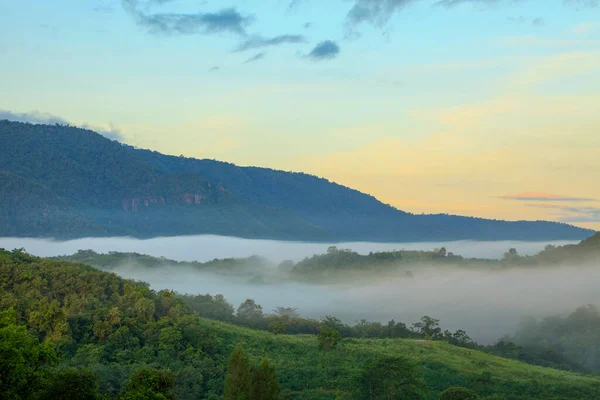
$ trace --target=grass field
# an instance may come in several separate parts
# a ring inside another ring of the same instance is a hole
[[[482,396],[499,395],[511,400],[529,399],[566,400],[600,399],[600,377],[584,375],[535,366],[440,342],[399,339],[345,339],[333,349],[326,352],[318,349],[316,337],[308,335],[277,335],[262,331],[257,331],[202,318],[200,324],[216,328],[222,345],[232,348],[238,343],[242,343],[247,353],[256,360],[266,357],[275,364],[286,399],[351,399],[353,378],[372,360],[382,356],[401,355],[417,362],[422,369],[424,378],[429,390],[428,399],[438,399],[439,392],[451,386],[464,386],[475,390]]]

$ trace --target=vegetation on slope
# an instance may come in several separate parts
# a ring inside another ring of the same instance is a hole
[[[235,347],[242,344],[254,364],[266,358],[276,369],[283,399],[358,399],[364,388],[365,371],[393,357],[402,357],[406,377],[414,375],[414,394],[419,387],[417,381],[422,379],[425,399],[437,399],[439,392],[453,386],[469,387],[481,395],[496,394],[511,399],[595,399],[600,397],[600,378],[537,367],[489,355],[472,349],[456,347],[442,341],[427,340],[438,331],[427,332],[427,320],[420,326],[424,333],[420,339],[369,339],[347,338],[337,339],[328,346],[320,346],[315,335],[288,335],[250,329],[199,317],[192,309],[205,310],[198,296],[192,304],[170,291],[153,292],[144,284],[124,280],[113,274],[96,270],[86,265],[36,258],[18,250],[11,252],[1,250],[0,255],[0,341],[1,363],[0,396],[4,398],[49,398],[70,388],[73,393],[84,387],[90,391],[88,398],[97,398],[101,395],[127,399],[142,398],[212,399],[222,398],[228,361]],[[257,307],[249,301],[237,310],[238,323],[254,325]],[[337,322],[331,318],[321,321],[319,327],[333,328]],[[281,317],[290,315],[282,310]]]
[[[368,277],[375,278],[383,274],[401,271],[409,278],[413,272],[424,266],[458,267],[477,269],[500,269],[524,267],[548,267],[566,265],[579,265],[597,260],[600,256],[600,232],[577,244],[561,246],[548,246],[537,254],[532,256],[521,256],[516,249],[508,249],[501,259],[489,259],[467,258],[447,251],[445,247],[430,251],[404,250],[373,252],[363,255],[349,249],[341,249],[331,245],[324,254],[315,254],[296,263],[290,260],[282,262],[275,270],[275,265],[265,258],[257,256],[238,258],[216,259],[208,262],[188,261],[178,261],[134,253],[112,252],[105,254],[99,254],[92,250],[80,250],[76,254],[54,257],[61,260],[84,263],[105,270],[111,270],[122,265],[133,265],[146,268],[157,268],[169,266],[193,268],[202,271],[243,274],[248,273],[255,277],[300,280],[309,280],[316,283],[331,282],[341,282],[351,279],[357,274],[368,272]]]

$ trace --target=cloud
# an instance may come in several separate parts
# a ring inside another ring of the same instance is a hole
[[[384,27],[395,13],[400,11],[407,6],[418,3],[423,3],[423,0],[354,0],[354,4],[348,13],[346,19],[346,23],[351,31],[349,36],[356,36],[356,32],[352,32],[353,28],[363,23],[367,23],[376,27],[380,28]],[[525,0],[437,0],[433,5],[451,8],[463,4],[489,5],[507,2],[517,3]]]
[[[352,27],[364,23],[368,23],[377,27],[382,27],[387,24],[392,15],[407,5],[417,2],[421,0],[355,0],[353,5],[347,15],[347,24]]]
[[[212,13],[177,13],[169,12],[151,13],[147,11],[148,7],[142,7],[140,0],[122,0],[123,8],[135,18],[137,24],[146,28],[152,34],[173,35],[208,34],[225,33],[229,33],[240,36],[246,36],[246,26],[252,21],[251,17],[241,15],[235,8],[228,8]],[[162,5],[168,1],[159,1]],[[155,0],[148,4],[157,3],[158,2]]]
[[[350,30],[351,36],[356,36],[356,32],[352,32],[353,28],[363,23],[367,23],[379,28],[384,27],[395,13],[400,11],[407,6],[418,3],[425,3],[425,0],[353,0],[353,5],[347,15],[346,19],[346,23]],[[529,0],[436,0],[433,5],[447,8],[451,8],[466,4],[484,6],[488,6],[508,4],[516,4],[526,2]],[[563,4],[579,7],[596,7],[600,4],[600,0],[563,0]],[[530,20],[534,26],[541,25],[544,21],[540,18],[534,18]]]
[[[565,206],[549,204],[527,204],[528,207],[547,209],[556,210],[559,222],[570,223],[600,222],[600,208],[596,207],[585,207]]]
[[[568,196],[564,196],[547,193],[541,193],[536,192],[532,193],[523,193],[501,196],[499,197],[506,200],[529,201],[537,201],[560,202],[581,202],[596,201],[595,199],[578,197]]]
[[[41,124],[52,125],[56,124],[63,125],[77,126],[84,129],[92,130],[112,140],[123,141],[123,136],[121,130],[111,123],[108,129],[85,123],[79,125],[73,124],[63,118],[47,113],[36,111],[32,111],[28,113],[14,113],[10,111],[0,109],[0,120],[6,120],[36,124]]]
[[[290,11],[297,9],[297,8],[303,0],[292,0],[289,2],[288,9]]]
[[[52,125],[54,124],[67,125],[70,123],[64,119],[60,117],[55,116],[48,113],[43,113],[35,110],[28,113],[14,113],[10,111],[0,109],[0,120],[4,119],[19,122],[23,122],[35,124],[48,124]]]
[[[262,59],[266,56],[266,52],[261,52],[247,59],[244,63],[246,64],[254,62]]]
[[[287,35],[281,35],[270,38],[266,38],[259,36],[253,36],[249,38],[243,42],[237,47],[235,51],[238,52],[245,51],[250,49],[254,49],[293,43],[306,43],[306,38],[302,35]]]
[[[209,71],[210,72],[219,71],[221,68],[217,66],[214,66],[210,68]]]
[[[330,40],[326,40],[317,44],[313,49],[308,55],[308,57],[314,60],[326,60],[335,58],[339,54],[340,50],[339,46],[334,42]]]

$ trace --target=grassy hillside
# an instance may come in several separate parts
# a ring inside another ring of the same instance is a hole
[[[271,333],[253,330],[207,319],[200,319],[201,325],[216,330],[223,346],[233,349],[235,344],[241,342],[248,353],[255,358],[267,357],[276,365],[282,387],[287,390],[287,399],[323,399],[350,398],[353,380],[371,361],[379,357],[394,355],[406,356],[419,364],[422,368],[430,399],[436,399],[439,392],[451,386],[461,386],[473,388],[482,396],[496,394],[513,400],[524,399],[564,400],[571,399],[600,399],[600,377],[580,375],[548,368],[538,367],[437,341],[402,339],[345,339],[328,352],[318,350],[315,337],[310,335],[275,335]]]

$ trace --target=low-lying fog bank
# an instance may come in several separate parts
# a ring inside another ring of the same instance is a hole
[[[384,322],[394,319],[410,325],[424,315],[440,319],[443,328],[452,330],[465,329],[471,337],[483,344],[491,343],[506,333],[513,334],[521,316],[543,317],[568,313],[578,306],[591,303],[600,304],[600,265],[591,265],[583,267],[573,267],[525,269],[511,269],[503,271],[472,271],[453,268],[443,269],[439,266],[415,270],[413,279],[401,276],[387,278],[378,282],[357,281],[355,285],[315,285],[291,282],[276,284],[252,284],[180,267],[151,270],[130,266],[121,266],[113,271],[124,277],[149,282],[154,289],[172,289],[180,293],[203,294],[222,294],[236,307],[247,298],[253,298],[268,313],[278,306],[297,307],[302,316],[317,318],[329,314],[338,316],[351,325],[356,319]]]
[[[276,263],[286,260],[298,261],[314,254],[324,253],[330,244],[324,243],[297,242],[247,239],[209,235],[150,238],[145,240],[126,237],[96,238],[87,238],[65,241],[56,241],[48,239],[28,238],[0,238],[0,248],[10,249],[23,248],[31,254],[44,257],[48,257],[71,254],[83,249],[89,249],[102,253],[113,251],[134,252],[181,261],[208,261],[216,258],[245,257],[253,255],[263,256]],[[516,248],[521,255],[532,255],[543,249],[547,244],[560,245],[578,243],[574,241],[536,242],[501,241],[492,242],[457,241],[453,242],[387,243],[356,242],[330,243],[341,248],[349,248],[364,255],[370,252],[400,250],[431,250],[445,246],[448,251],[465,257],[488,258],[499,258],[510,248]]]
[[[450,330],[465,329],[471,337],[481,343],[491,343],[506,333],[513,334],[521,316],[543,317],[568,313],[584,304],[600,304],[600,261],[593,265],[528,269],[523,267],[492,271],[456,268],[449,265],[410,268],[415,277],[406,277],[403,270],[379,280],[358,278],[350,284],[318,285],[289,281],[266,284],[249,283],[248,275],[241,277],[221,276],[180,266],[154,269],[128,265],[114,266],[113,271],[126,278],[149,282],[155,290],[172,289],[180,293],[201,294],[222,294],[236,307],[247,298],[253,298],[268,313],[278,306],[297,307],[302,316],[316,318],[330,314],[341,318],[351,325],[356,319],[384,322],[394,319],[410,325],[424,315],[440,319],[442,327]],[[130,238],[89,238],[62,242],[42,239],[0,238],[0,248],[24,248],[32,254],[40,256],[54,256],[74,253],[81,249],[91,249],[98,252],[134,252],[181,261],[206,261],[218,258],[263,256],[276,263],[285,260],[297,261],[317,253],[324,253],[329,244],[244,239],[214,236],[190,236],[142,240]],[[543,249],[547,244],[562,245],[576,242],[481,242],[462,241],[442,243],[335,243],[340,248],[349,248],[361,253],[396,250],[430,250],[444,246],[450,252],[468,257],[499,258],[510,248],[516,248],[521,255],[532,255]]]

